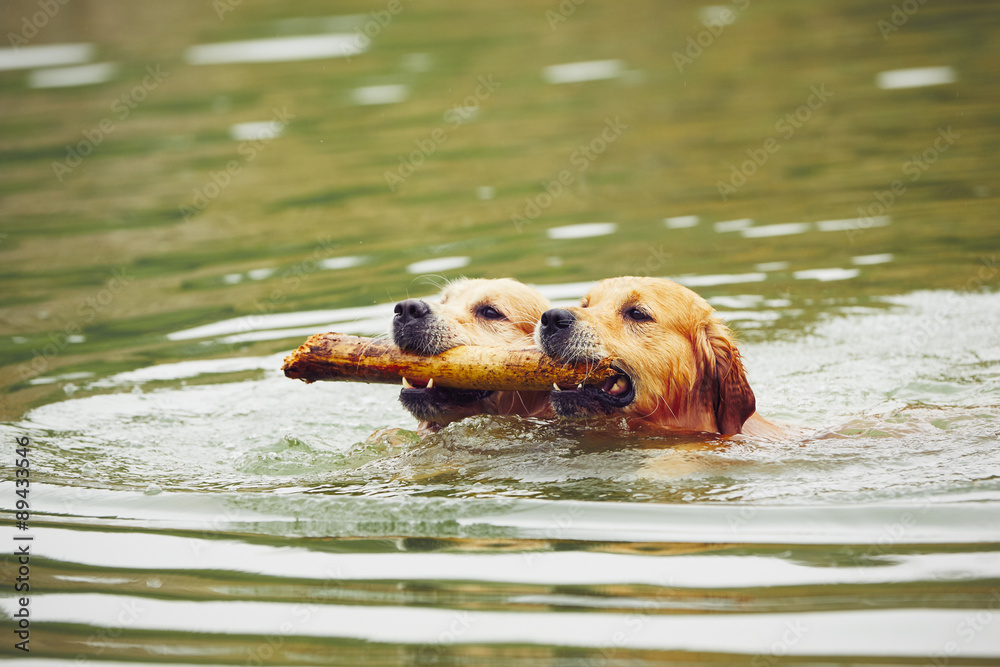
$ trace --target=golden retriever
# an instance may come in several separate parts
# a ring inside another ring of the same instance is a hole
[[[778,427],[755,414],[755,400],[732,332],[719,321],[713,308],[692,290],[664,278],[620,277],[602,281],[593,287],[577,308],[552,308],[543,314],[536,329],[536,342],[549,356],[569,362],[592,361],[614,356],[621,374],[599,384],[552,388],[550,399],[556,413],[565,417],[605,415],[624,417],[630,426],[648,425],[730,435],[740,433],[767,436],[777,435]]]
[[[423,355],[435,355],[460,345],[499,346],[521,348],[533,346],[533,333],[539,318],[550,306],[549,301],[534,289],[512,279],[461,279],[447,285],[436,302],[409,298],[396,304],[391,329],[392,340],[402,350]],[[483,391],[454,389],[436,386],[432,380],[424,385],[404,378],[400,398],[402,405],[421,422],[418,431],[433,431],[453,421],[475,414],[534,416],[552,416],[547,392]]]

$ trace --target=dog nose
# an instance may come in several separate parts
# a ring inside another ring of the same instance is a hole
[[[418,299],[407,299],[396,304],[394,308],[395,318],[402,321],[404,323],[408,321],[421,319],[427,316],[430,312],[430,308],[426,302]]]
[[[541,315],[540,322],[543,333],[548,333],[553,334],[560,330],[568,328],[577,318],[568,310],[560,308],[555,308],[546,311]]]

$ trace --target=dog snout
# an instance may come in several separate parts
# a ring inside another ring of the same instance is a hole
[[[400,324],[406,324],[409,322],[426,318],[431,312],[430,306],[424,301],[417,299],[407,299],[397,303],[394,308],[395,318]]]
[[[435,354],[441,351],[440,324],[434,316],[431,307],[427,302],[417,299],[407,299],[397,303],[394,308],[394,316],[391,327],[391,334],[394,342],[401,350],[423,354]]]
[[[545,353],[556,358],[565,358],[570,348],[576,328],[572,326],[577,320],[574,314],[568,310],[560,308],[556,308],[545,311],[541,316],[536,331],[536,341]]]
[[[575,314],[565,309],[559,308],[555,308],[544,312],[540,318],[540,322],[542,334],[550,336],[558,333],[570,327],[576,320]]]

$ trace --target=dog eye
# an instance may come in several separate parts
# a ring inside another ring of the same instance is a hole
[[[652,321],[652,317],[642,309],[637,307],[633,307],[625,310],[623,315],[628,319],[638,322]]]
[[[497,320],[504,319],[507,317],[501,312],[492,306],[486,305],[481,305],[476,308],[476,315],[485,319],[492,320]]]

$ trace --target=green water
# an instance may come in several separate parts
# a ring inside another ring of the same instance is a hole
[[[0,51],[0,424],[5,550],[30,544],[30,655],[5,631],[2,654],[45,665],[122,663],[290,665],[996,664],[1000,586],[1000,337],[998,188],[1000,13],[991,2],[659,3],[232,2],[120,3],[74,0],[66,5],[0,1],[0,32],[16,51]],[[420,440],[391,386],[292,383],[280,375],[281,358],[313,332],[384,333],[396,300],[430,294],[455,276],[513,277],[535,285],[557,303],[574,303],[596,279],[627,274],[670,276],[698,291],[738,330],[760,412],[803,427],[804,436],[776,443],[634,436],[570,423],[477,417]],[[16,628],[18,562],[9,556],[2,566],[4,628]],[[210,64],[211,45],[256,39],[231,62]],[[29,493],[17,484],[17,459],[30,460]],[[280,59],[289,49],[326,48],[307,59]],[[18,499],[30,505],[27,525],[18,530]],[[404,428],[400,438],[372,437],[384,428]]]

